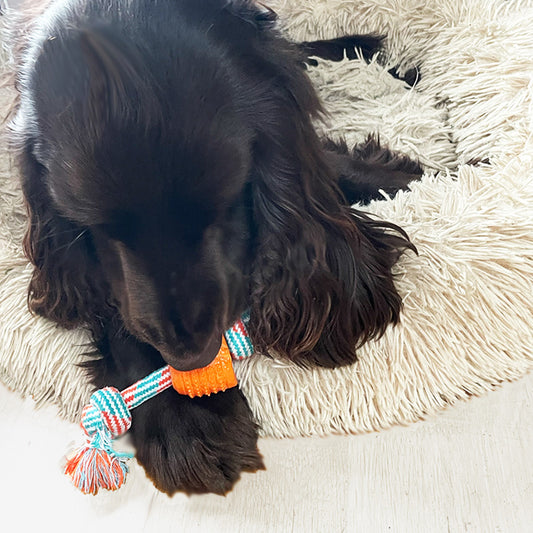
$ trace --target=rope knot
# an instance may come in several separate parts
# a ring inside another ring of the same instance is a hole
[[[90,398],[90,403],[83,408],[81,424],[87,436],[90,437],[106,428],[114,439],[115,438],[127,432],[131,425],[132,421],[132,416],[119,390],[114,387],[105,387],[105,388],[95,391]]]

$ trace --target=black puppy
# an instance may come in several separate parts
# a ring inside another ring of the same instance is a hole
[[[183,371],[208,365],[216,355],[222,334],[247,308],[251,313],[250,332],[257,352],[273,351],[300,364],[334,367],[355,362],[356,348],[398,321],[401,303],[390,270],[404,249],[414,249],[404,231],[390,223],[377,221],[349,206],[377,197],[379,188],[393,194],[421,173],[418,165],[371,142],[350,152],[345,145],[318,138],[311,122],[322,110],[304,68],[310,53],[337,59],[340,51],[360,45],[370,54],[379,44],[379,38],[359,37],[296,45],[276,31],[274,12],[250,0],[59,0],[38,6],[42,12],[19,38],[18,106],[13,128],[30,222],[23,245],[35,267],[29,291],[29,308],[65,327],[89,325],[102,358],[89,363],[93,384],[125,387],[165,363]],[[226,493],[243,472],[264,468],[257,446],[257,429],[242,393],[235,389],[214,396],[192,399],[167,391],[136,410],[132,432],[138,459],[159,490]]]

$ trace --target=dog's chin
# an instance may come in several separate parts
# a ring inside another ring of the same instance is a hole
[[[215,359],[221,348],[221,335],[213,335],[202,350],[198,352],[184,352],[177,354],[165,349],[160,352],[165,361],[173,368],[180,371],[189,371],[206,367]]]

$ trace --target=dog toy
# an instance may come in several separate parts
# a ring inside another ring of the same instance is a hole
[[[192,397],[207,395],[228,389],[237,385],[237,381],[232,364],[232,358],[226,341],[223,337],[221,347],[215,359],[207,366],[202,368],[189,371],[179,371],[171,367],[169,368],[173,388],[180,394]]]
[[[99,489],[116,490],[122,486],[129,470],[126,459],[133,458],[133,454],[116,452],[113,448],[113,440],[128,431],[132,423],[131,410],[163,391],[173,386],[178,393],[193,397],[220,392],[237,385],[237,380],[233,370],[232,360],[242,360],[253,354],[253,348],[246,327],[250,316],[246,313],[223,336],[221,348],[214,361],[206,367],[186,372],[178,371],[167,365],[156,371],[122,391],[112,387],[106,387],[93,392],[88,405],[83,408],[81,418],[81,426],[86,436],[86,443],[70,456],[67,460],[65,471],[75,485],[85,494],[96,494]]]

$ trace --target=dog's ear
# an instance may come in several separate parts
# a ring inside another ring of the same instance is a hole
[[[95,317],[102,316],[107,291],[95,252],[88,231],[59,215],[53,208],[49,193],[44,184],[46,169],[34,159],[31,144],[28,140],[24,149],[19,156],[19,165],[22,176],[23,189],[29,220],[23,243],[25,253],[34,266],[28,296],[29,307],[35,313],[50,319],[67,328],[74,327],[85,323],[94,326]]]
[[[312,362],[322,366],[333,367],[355,362],[355,349],[368,340],[382,335],[388,324],[398,322],[402,300],[394,286],[391,268],[405,248],[414,248],[403,231],[390,223],[376,221],[344,204],[341,195],[323,156],[321,145],[308,123],[296,128],[279,128],[284,138],[276,139],[265,137],[259,140],[256,150],[256,173],[254,177],[254,205],[259,242],[252,277],[251,310],[251,333],[259,351],[273,350],[299,363]],[[293,124],[298,123],[294,115],[287,114]]]

